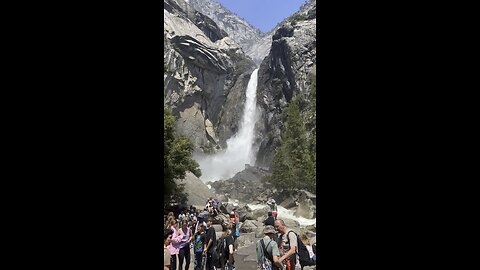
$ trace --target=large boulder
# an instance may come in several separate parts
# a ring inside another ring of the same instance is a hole
[[[207,185],[192,173],[189,171],[187,171],[184,179],[180,180],[177,179],[174,181],[178,184],[184,184],[184,191],[187,195],[187,203],[190,205],[199,206],[204,207],[206,198],[215,197],[211,190],[207,186]],[[201,208],[196,207],[199,209]]]
[[[297,232],[299,231],[300,227],[300,223],[298,221],[286,218],[282,218],[284,221],[286,226],[291,229]]]
[[[213,224],[224,224],[229,222],[229,217],[225,214],[221,213],[223,214],[219,214],[216,216],[214,218]]]
[[[300,190],[297,194],[297,199],[296,197],[297,204],[297,208],[294,214],[296,216],[302,217],[310,219],[315,217],[316,211],[316,195],[304,190]]]
[[[298,206],[295,212],[294,213],[295,216],[303,217],[309,219],[315,218],[314,217],[315,211],[315,207],[311,199],[305,199],[304,201],[300,201],[298,202]]]
[[[254,218],[252,212],[242,212],[240,215],[240,221],[243,222],[247,221],[248,220],[254,220]]]
[[[241,233],[239,238],[237,238],[237,241],[238,249],[249,246],[255,243],[256,243],[257,240],[255,236],[255,232],[252,232],[248,233]]]
[[[280,203],[281,207],[282,205],[283,207],[288,209],[296,206],[295,198],[291,196],[288,197]]]
[[[263,233],[264,227],[265,226],[258,226],[256,230],[255,231],[255,237],[258,238],[262,238],[266,235]]]
[[[244,202],[253,203],[264,202],[257,199],[267,200],[268,196],[265,191],[272,192],[272,184],[261,180],[265,176],[269,175],[269,172],[261,168],[253,166],[245,166],[244,170],[239,172],[229,179],[216,181],[211,184],[217,194],[223,194],[228,193],[231,200],[238,200]]]
[[[258,226],[256,225],[254,221],[250,220],[246,220],[242,225],[240,228],[240,232],[243,233],[250,233],[255,231]]]
[[[267,218],[268,215],[267,215],[270,210],[271,209],[267,206],[264,207],[259,209],[254,210],[252,213],[252,215],[253,219],[257,220],[259,218],[263,218],[263,220]]]

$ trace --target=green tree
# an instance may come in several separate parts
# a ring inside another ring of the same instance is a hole
[[[173,179],[182,179],[185,177],[186,171],[190,171],[199,178],[201,174],[198,163],[194,160],[191,157],[194,147],[192,142],[188,138],[178,135],[175,131],[175,118],[169,108],[165,107],[164,110],[164,192],[165,198],[164,203],[168,204],[173,202],[177,202],[181,203],[186,201],[186,196],[183,191],[183,185],[177,185]]]
[[[311,137],[306,131],[305,124],[305,120],[299,109],[299,102],[298,98],[293,98],[286,111],[287,115],[285,124],[285,128],[282,133],[281,144],[274,157],[272,164],[272,175],[266,179],[273,183],[278,187],[283,189],[288,192],[294,190],[295,188],[304,189],[315,192],[315,179],[316,175],[315,170],[316,169],[314,155],[312,155],[311,142]]]

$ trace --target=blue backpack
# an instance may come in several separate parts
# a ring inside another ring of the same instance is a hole
[[[264,239],[260,240],[260,243],[262,251],[262,255],[260,261],[257,262],[257,270],[273,270],[273,256],[271,256],[267,251],[267,247],[271,244],[269,243],[274,242],[271,240],[267,245],[265,248]]]

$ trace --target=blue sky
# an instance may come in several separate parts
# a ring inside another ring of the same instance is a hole
[[[306,0],[215,0],[231,11],[244,19],[249,23],[263,32],[267,32],[273,29],[279,22],[296,12],[305,1]]]

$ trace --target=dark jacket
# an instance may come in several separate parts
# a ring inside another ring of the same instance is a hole
[[[275,218],[272,216],[268,217],[264,222],[265,227],[266,226],[269,225],[274,226],[274,224]]]

